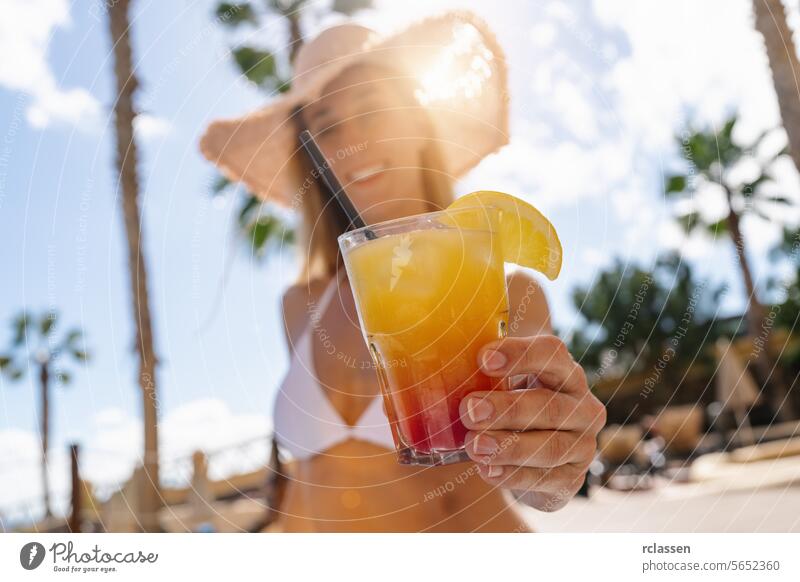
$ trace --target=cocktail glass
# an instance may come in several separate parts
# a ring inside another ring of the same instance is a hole
[[[501,239],[497,231],[499,212],[491,207],[470,208],[423,214],[381,223],[345,233],[338,239],[355,299],[361,327],[375,365],[400,464],[428,465],[448,464],[468,460],[464,445],[466,430],[459,417],[459,403],[471,392],[508,388],[506,381],[484,375],[479,369],[478,354],[482,346],[506,335],[508,304]]]

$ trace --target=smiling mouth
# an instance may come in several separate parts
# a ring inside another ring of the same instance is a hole
[[[386,169],[386,163],[380,162],[356,170],[349,173],[348,178],[351,183],[362,183],[378,176]]]

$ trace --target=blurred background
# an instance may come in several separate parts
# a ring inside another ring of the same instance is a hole
[[[279,309],[282,291],[296,276],[293,215],[257,201],[239,185],[226,183],[198,153],[197,138],[210,120],[249,112],[288,88],[293,46],[325,27],[350,17],[382,32],[454,6],[473,10],[487,20],[507,54],[511,89],[511,144],[482,162],[457,188],[460,194],[487,187],[521,196],[540,208],[558,228],[565,251],[563,275],[545,287],[558,332],[586,368],[594,391],[607,406],[609,419],[582,495],[556,514],[530,513],[533,524],[543,531],[800,531],[800,336],[795,332],[800,314],[800,66],[794,41],[800,5],[777,0],[641,1],[511,1],[498,6],[476,1],[371,0],[135,1],[0,0],[0,237],[3,272],[0,297],[0,531],[251,531],[263,524],[270,472],[272,399],[288,364]]]

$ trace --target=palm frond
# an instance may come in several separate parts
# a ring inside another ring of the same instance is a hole
[[[55,311],[51,311],[44,314],[40,320],[39,324],[40,328],[40,332],[42,336],[48,335],[54,327],[57,321],[58,316]]]
[[[706,229],[709,234],[715,238],[728,235],[730,231],[729,230],[729,224],[727,219],[723,218],[713,223],[706,225]]]
[[[211,193],[215,196],[221,194],[225,190],[231,185],[231,181],[227,178],[221,174],[217,174],[214,179],[211,186]]]
[[[785,206],[792,206],[796,203],[793,200],[785,196],[779,195],[772,195],[770,196],[764,196],[759,198],[757,202],[763,202]]]
[[[230,28],[235,28],[243,24],[257,24],[258,20],[252,5],[248,2],[237,3],[221,2],[215,7],[215,16],[220,23]]]
[[[272,52],[249,46],[241,46],[232,50],[232,54],[237,65],[246,78],[256,85],[269,90],[274,90],[281,86],[286,81],[278,73],[276,57]]]
[[[66,334],[62,343],[61,342],[61,347],[67,349],[77,346],[79,341],[83,339],[83,333],[81,329],[73,328]]]
[[[23,311],[14,318],[12,322],[12,326],[14,334],[13,341],[14,346],[20,346],[25,340],[30,326],[32,322],[32,316],[27,311]]]
[[[700,214],[695,211],[690,211],[678,216],[677,217],[677,221],[686,233],[689,234],[702,225],[702,220]]]
[[[665,181],[665,192],[667,195],[684,193],[688,184],[687,176],[683,174],[675,174],[667,177]]]

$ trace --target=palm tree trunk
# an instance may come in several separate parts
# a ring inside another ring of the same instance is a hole
[[[787,22],[785,9],[781,0],[753,0],[755,19],[755,27],[763,36],[783,124],[788,136],[791,158],[800,172],[800,66],[791,30]]]
[[[130,0],[119,0],[109,4],[110,33],[113,45],[117,100],[114,107],[116,128],[117,164],[128,250],[128,261],[133,315],[136,328],[136,348],[139,362],[138,377],[143,403],[144,430],[143,475],[139,503],[140,525],[144,531],[159,531],[158,514],[161,504],[159,484],[157,419],[156,361],[142,240],[142,230],[139,202],[139,187],[137,173],[137,150],[134,133],[134,96],[138,83],[133,71],[128,12]]]
[[[740,228],[740,217],[731,205],[731,192],[726,190],[728,194],[729,211],[727,222],[735,248],[740,269],[747,296],[747,304],[746,313],[748,336],[755,342],[761,330],[769,330],[764,325],[766,321],[764,308],[757,297],[751,269],[746,251],[744,238]],[[758,370],[762,380],[769,388],[766,392],[768,400],[779,420],[787,420],[795,417],[793,403],[787,396],[787,391],[782,372],[779,366],[773,364],[769,352],[769,333],[766,337],[760,338],[764,344],[755,354],[754,365]],[[754,351],[757,349],[754,342]]]
[[[43,499],[46,518],[52,515],[48,468],[49,430],[49,372],[47,363],[42,363],[40,367],[41,430],[41,473],[43,492]]]

